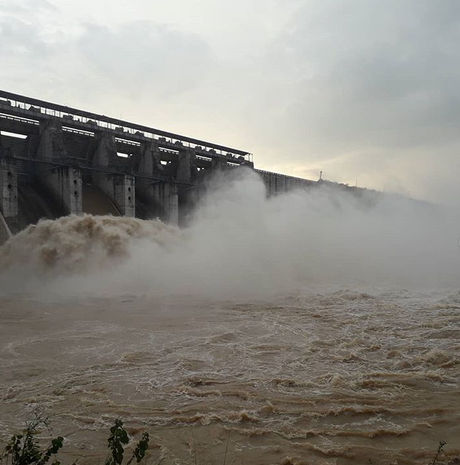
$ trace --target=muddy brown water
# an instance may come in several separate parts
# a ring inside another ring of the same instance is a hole
[[[79,458],[79,465],[104,463],[107,431],[115,418],[122,418],[135,439],[144,431],[151,432],[150,464],[346,464],[429,464],[440,440],[447,442],[444,464],[460,455],[460,293],[456,291],[417,292],[398,289],[303,289],[270,302],[238,301],[219,302],[180,297],[158,299],[140,296],[71,299],[51,301],[20,295],[0,296],[0,441],[4,441],[38,411],[50,417],[53,433],[65,436],[64,459]]]

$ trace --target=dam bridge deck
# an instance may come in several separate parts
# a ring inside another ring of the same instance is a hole
[[[206,159],[223,158],[230,163],[238,165],[252,162],[252,154],[249,152],[157,129],[146,126],[117,119],[28,97],[0,90],[0,115],[9,116],[11,121],[18,123],[30,124],[38,126],[37,122],[51,118],[57,118],[61,121],[63,126],[69,129],[80,130],[90,134],[96,131],[109,131],[122,140],[140,143],[155,140],[163,149],[178,150],[185,148],[193,148],[197,154]]]

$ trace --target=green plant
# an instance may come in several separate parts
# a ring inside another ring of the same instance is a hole
[[[118,418],[110,430],[111,434],[108,440],[108,447],[111,451],[111,455],[106,460],[105,465],[120,465],[123,463],[124,453],[124,447],[129,441],[128,433],[126,431],[123,427],[123,422]],[[134,451],[127,464],[130,465],[135,459],[138,464],[144,458],[148,448],[149,438],[149,433],[144,433],[141,439],[136,446]]]
[[[49,430],[49,424],[48,420],[41,417],[38,417],[27,423],[23,434],[14,435],[7,444],[0,456],[0,465],[61,465],[60,461],[56,459],[52,462],[49,461],[54,455],[55,457],[63,446],[64,438],[60,436],[52,439],[47,447],[42,450],[39,443],[38,436],[40,426],[44,426]],[[125,451],[125,446],[129,441],[129,435],[123,427],[123,422],[118,418],[110,429],[110,435],[108,441],[108,446],[111,452],[104,465],[122,465]],[[149,443],[149,433],[144,433],[139,441],[126,465],[130,465],[134,461],[139,464],[145,457]],[[76,465],[75,461],[72,465]]]
[[[44,465],[48,463],[52,456],[56,455],[63,446],[63,442],[64,438],[60,436],[52,439],[49,445],[45,449],[41,450],[37,437],[39,426],[42,425],[49,429],[48,420],[38,417],[26,424],[26,428],[22,434],[14,435],[7,444],[3,452],[0,456],[0,463],[8,465]],[[56,460],[51,465],[60,465],[60,461]]]
[[[444,441],[440,441],[438,447],[437,451],[431,463],[431,465],[435,465],[438,463],[438,459],[441,454],[442,453],[444,448],[447,443]]]

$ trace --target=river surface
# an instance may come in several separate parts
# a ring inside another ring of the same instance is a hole
[[[136,439],[145,431],[152,433],[148,464],[344,464],[428,464],[432,459],[440,440],[447,441],[445,463],[452,462],[460,453],[460,294],[459,290],[415,291],[392,288],[347,289],[310,287],[270,300],[216,300],[182,296],[158,298],[138,295],[92,298],[45,299],[19,294],[0,297],[0,439],[3,443],[13,432],[17,432],[37,411],[49,417],[54,434],[65,435],[65,459],[79,458],[79,465],[103,463],[109,426],[119,417]]]

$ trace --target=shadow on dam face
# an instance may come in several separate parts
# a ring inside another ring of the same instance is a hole
[[[102,216],[107,215],[118,216],[123,216],[118,209],[106,194],[96,186],[88,183],[82,185],[82,207],[83,213]],[[146,196],[136,190],[135,200],[136,210],[136,217],[140,219],[149,220],[156,219],[161,216],[161,207]]]
[[[10,218],[5,218],[7,225],[13,235],[24,229],[29,225],[38,223],[42,219],[56,219],[69,214],[48,188],[40,183],[35,182],[33,183],[20,183],[18,186],[18,193],[19,213],[17,218],[14,222]],[[95,215],[104,215],[121,216],[119,211],[107,196],[98,187],[88,184],[84,184],[82,191],[83,212]],[[8,232],[0,220],[0,245],[6,241],[8,237]]]
[[[35,224],[41,219],[55,219],[66,214],[65,210],[49,191],[43,186],[37,183],[23,184],[18,184],[18,197],[19,211],[17,221],[13,222],[7,221],[12,233],[15,234],[26,227],[31,224]]]
[[[17,218],[0,218],[0,245],[7,241],[9,234],[8,227],[12,234],[16,234],[30,225],[36,224],[42,219],[55,219],[67,215],[68,213],[61,203],[49,189],[41,183],[37,182],[32,182],[28,183],[18,183],[18,195],[19,213]],[[82,212],[89,214],[102,216],[107,215],[118,217],[122,216],[119,210],[105,193],[98,187],[85,182],[82,186]],[[156,219],[159,215],[159,208],[141,195],[136,196],[136,208],[138,217],[145,220]]]
[[[161,215],[161,211],[160,206],[155,204],[150,198],[137,190],[136,189],[135,203],[136,213],[136,217],[140,219],[147,220],[153,220],[159,218]]]
[[[0,214],[0,247],[7,241],[9,237],[9,233],[7,230],[7,225],[3,217],[1,211]]]
[[[121,216],[119,211],[106,194],[102,192],[99,188],[93,185],[89,184],[83,184],[82,189],[82,208],[84,213],[95,215],[104,215]]]

